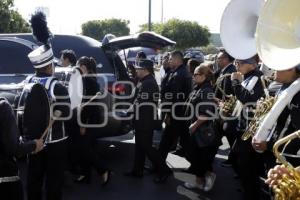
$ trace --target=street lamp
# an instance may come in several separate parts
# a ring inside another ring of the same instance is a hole
[[[149,0],[149,7],[148,20],[148,31],[151,31],[151,0]]]

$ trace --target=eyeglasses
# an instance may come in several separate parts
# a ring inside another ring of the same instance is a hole
[[[217,60],[220,60],[226,58],[225,56],[220,56],[222,57],[217,57]]]
[[[200,73],[196,73],[192,75],[195,77],[198,75],[199,75],[199,76],[203,74]]]
[[[236,66],[240,65],[240,66],[244,64],[248,64],[246,62],[242,61],[236,61],[238,60],[234,61],[234,65]]]

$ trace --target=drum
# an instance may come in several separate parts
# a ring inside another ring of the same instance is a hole
[[[38,83],[29,83],[31,84],[26,84],[23,90],[19,101],[18,108],[18,118],[21,118],[21,124],[19,124],[19,128],[21,129],[21,133],[24,138],[32,140],[32,139],[36,139],[40,138],[42,134],[47,127],[50,121],[50,105],[46,89],[45,90],[44,86]]]
[[[54,75],[62,84],[68,88],[68,90],[71,102],[71,109],[74,109],[80,106],[82,102],[83,97],[85,93],[84,87],[84,83],[82,77],[82,73],[80,69],[81,68],[70,68],[68,67],[64,68],[60,67],[56,67],[55,70],[55,75]]]

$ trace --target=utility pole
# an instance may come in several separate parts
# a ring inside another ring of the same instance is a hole
[[[149,9],[148,22],[148,31],[151,31],[151,0],[149,0]]]
[[[164,21],[164,0],[161,0],[161,23],[165,22]]]

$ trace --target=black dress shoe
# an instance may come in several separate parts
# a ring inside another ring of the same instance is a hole
[[[173,173],[170,169],[170,171],[164,173],[157,176],[154,180],[154,182],[158,184],[165,183],[167,180],[169,176],[173,174]]]
[[[179,149],[172,153],[172,154],[176,155],[180,157],[185,157],[186,155],[185,151],[181,148],[182,149]]]
[[[81,183],[90,184],[90,177],[88,176],[83,175],[79,175],[78,178],[77,178],[73,181],[76,183]]]
[[[232,164],[230,160],[225,160],[227,161],[223,161],[221,164],[222,167],[232,167]]]
[[[106,186],[109,181],[111,177],[111,172],[112,171],[109,170],[105,171],[102,175],[102,185],[103,187]]]
[[[137,178],[142,178],[143,176],[143,172],[131,171],[127,172],[125,172],[124,175],[125,176]]]
[[[149,174],[153,174],[157,172],[157,170],[154,166],[150,165],[152,166],[146,165],[145,164],[144,168]]]
[[[190,168],[184,169],[182,169],[181,172],[185,173],[194,174],[193,170],[189,167]]]

